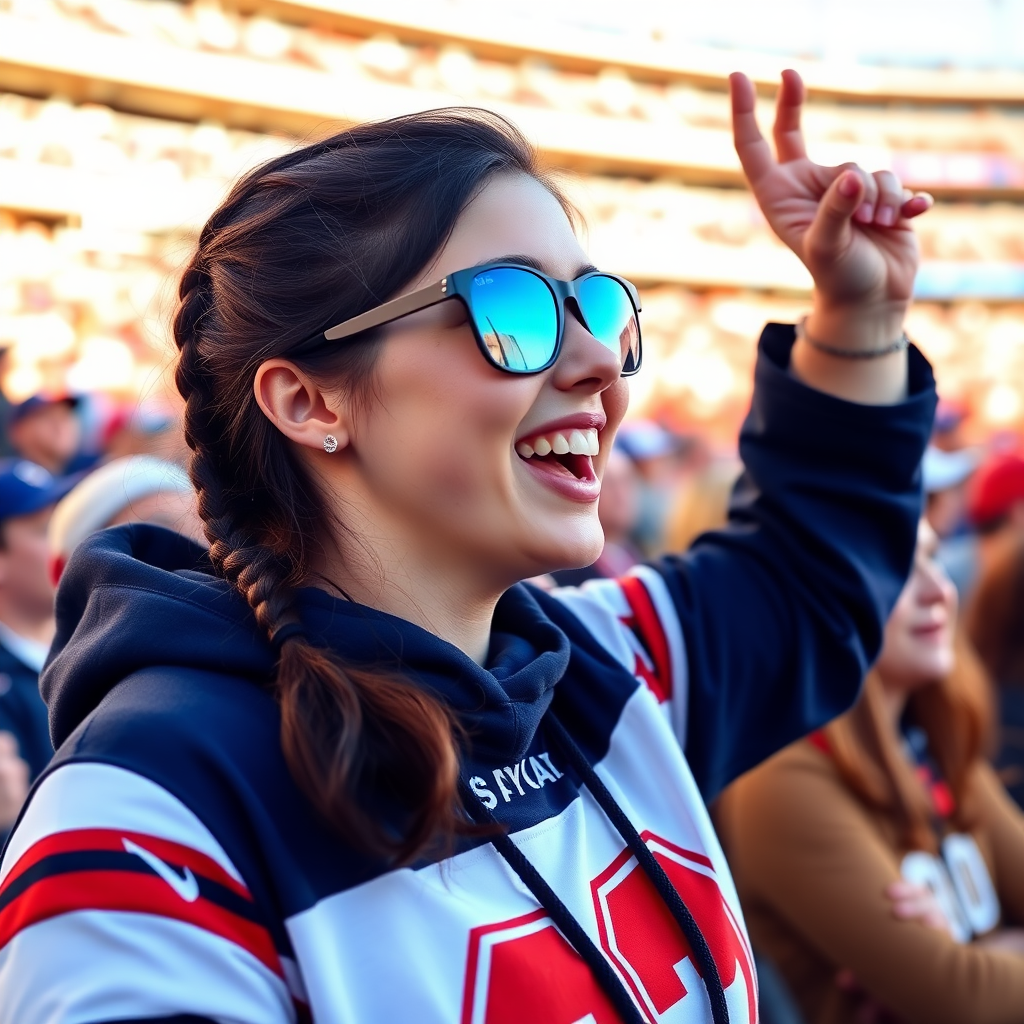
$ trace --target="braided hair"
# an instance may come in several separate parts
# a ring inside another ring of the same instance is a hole
[[[427,112],[354,128],[265,163],[242,177],[204,227],[181,280],[173,330],[179,353],[175,382],[185,401],[184,430],[191,453],[190,472],[215,571],[243,596],[267,638],[297,619],[295,588],[318,573],[317,525],[331,520],[324,500],[280,433],[259,409],[252,388],[256,370],[267,358],[289,357],[304,371],[358,396],[369,395],[381,339],[372,337],[290,356],[297,343],[392,296],[419,273],[444,245],[460,213],[490,175],[505,171],[530,174],[559,194],[538,170],[532,149],[515,128],[496,115],[464,109]],[[437,843],[471,830],[457,798],[459,726],[446,706],[408,681],[344,664],[334,653],[311,645],[294,626],[281,645],[274,686],[281,713],[281,744],[291,774],[314,806],[349,843],[369,854],[408,863]],[[378,821],[368,809],[378,791],[400,809],[400,825]]]

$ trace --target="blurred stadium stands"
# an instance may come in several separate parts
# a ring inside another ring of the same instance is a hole
[[[584,213],[594,262],[635,279],[643,288],[650,368],[633,383],[635,407],[685,428],[700,425],[724,439],[733,434],[749,395],[753,340],[765,319],[795,318],[806,306],[810,280],[796,258],[775,241],[742,183],[729,135],[726,75],[735,68],[747,70],[764,89],[762,124],[770,125],[772,87],[781,66],[798,66],[812,90],[805,123],[812,157],[831,163],[854,158],[870,168],[891,167],[912,187],[931,190],[940,202],[919,227],[924,260],[909,331],[936,363],[942,393],[974,410],[977,430],[1024,429],[1024,70],[1010,62],[996,69],[907,67],[737,52],[671,41],[671,32],[622,33],[609,26],[530,21],[515,4],[505,15],[477,4],[372,0],[198,0],[0,0],[0,343],[14,346],[4,386],[15,397],[47,388],[102,389],[125,395],[164,389],[175,273],[200,226],[234,176],[253,163],[348,123],[453,103],[487,106],[509,116],[534,140]]]

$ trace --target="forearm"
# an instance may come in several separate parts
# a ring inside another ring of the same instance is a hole
[[[798,338],[791,353],[791,372],[808,386],[843,399],[861,404],[884,405],[902,401],[907,393],[907,352],[899,351],[875,358],[845,358],[830,354]],[[833,347],[856,352],[869,352],[883,349],[902,336],[906,306],[903,302],[877,304],[861,303],[851,306],[833,306],[816,293],[812,311],[806,322],[806,334]]]

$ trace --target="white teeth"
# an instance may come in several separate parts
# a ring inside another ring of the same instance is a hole
[[[590,444],[584,433],[578,430],[572,430],[568,438],[569,452],[575,455],[590,455]]]
[[[597,429],[589,428],[584,430],[575,429],[570,431],[567,437],[564,433],[555,433],[546,437],[536,437],[532,443],[521,441],[516,443],[515,449],[522,458],[529,458],[535,455],[543,457],[553,453],[557,455],[571,454],[586,456],[597,456],[600,452],[599,435]]]

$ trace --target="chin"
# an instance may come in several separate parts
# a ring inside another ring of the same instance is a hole
[[[541,574],[566,569],[574,569],[583,568],[594,563],[600,555],[604,546],[603,532],[598,528],[595,534],[572,537],[564,535],[558,538],[552,538],[551,544],[542,551],[534,551],[534,560],[542,566],[535,574]]]

